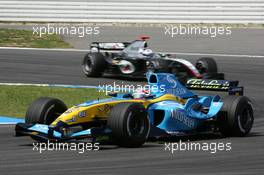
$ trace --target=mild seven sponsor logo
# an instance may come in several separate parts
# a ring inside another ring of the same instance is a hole
[[[175,119],[181,123],[182,123],[187,126],[190,127],[194,127],[195,122],[194,121],[193,119],[192,119],[187,116],[186,115],[184,112],[184,111],[177,109],[173,109],[175,110],[171,110],[171,117]]]

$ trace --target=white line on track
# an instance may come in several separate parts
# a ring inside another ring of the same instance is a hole
[[[46,87],[50,85],[48,84],[36,84],[22,83],[0,83],[0,85],[15,86],[37,86]]]
[[[218,54],[202,53],[189,53],[179,52],[176,52],[172,53],[167,53],[169,54],[188,55],[192,55],[196,56],[194,55],[207,56],[213,56],[228,57],[239,57],[254,58],[264,58],[264,55],[247,55],[231,54]]]
[[[213,54],[209,53],[195,53],[177,52],[159,52],[162,53],[172,54],[185,55],[194,55],[207,56],[211,56],[228,57],[236,57],[253,58],[264,58],[264,55],[257,55],[235,54],[227,54],[217,53]],[[40,48],[29,48],[11,47],[0,47],[0,49],[7,50],[24,50],[47,51],[60,51],[77,52],[88,52],[89,50],[90,49],[84,50],[86,49],[63,49],[55,48],[57,49]]]
[[[85,52],[89,51],[89,49],[85,50],[86,49],[70,49],[54,48],[29,48],[13,47],[0,47],[0,49],[7,50],[31,50],[35,51],[33,50],[40,51],[62,51],[77,52]]]
[[[40,84],[24,83],[0,83],[0,85],[9,86],[31,86],[46,87],[56,87],[71,88],[84,88],[88,89],[86,88],[91,89],[91,88],[93,89],[100,88],[96,86],[79,85],[73,85],[57,84]]]

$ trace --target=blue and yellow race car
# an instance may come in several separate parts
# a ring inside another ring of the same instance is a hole
[[[105,99],[91,100],[68,109],[61,100],[45,97],[40,98],[33,102],[26,114],[25,123],[18,123],[16,126],[16,136],[23,136],[27,135],[38,141],[59,141],[63,142],[76,139],[91,138],[96,138],[101,135],[107,135],[115,144],[125,147],[139,147],[144,144],[149,137],[158,137],[165,134],[176,135],[180,133],[193,134],[210,131],[215,132],[219,132],[225,136],[245,136],[250,132],[254,120],[252,103],[247,97],[243,96],[243,87],[238,87],[238,81],[189,79],[186,85],[182,85],[174,75],[165,73],[147,73],[148,85],[148,90],[143,91],[137,90],[132,93],[120,94],[117,93],[111,94],[111,98]],[[189,89],[200,89],[222,91],[227,91],[228,95],[222,98],[218,95],[205,95],[201,96],[194,93]]]

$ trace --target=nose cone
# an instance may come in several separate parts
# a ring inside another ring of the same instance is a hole
[[[80,112],[81,114],[82,109],[79,107],[75,107],[77,106],[73,107],[69,109],[58,117],[51,125],[54,126],[59,122],[60,122],[60,121],[68,124],[69,125],[74,124],[78,122],[78,118],[79,118],[78,116]]]

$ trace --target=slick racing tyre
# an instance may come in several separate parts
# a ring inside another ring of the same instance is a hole
[[[195,65],[195,66],[199,72],[203,75],[203,78],[208,79],[224,79],[224,74],[222,73],[218,73],[217,63],[216,62],[213,58],[208,57],[205,57],[198,59]]]
[[[254,120],[252,103],[251,102],[247,97],[243,96],[228,96],[223,99],[223,106],[221,110],[220,115],[217,120],[218,120],[219,128],[220,131],[223,136],[243,136],[247,135],[250,131],[253,125]]]
[[[142,146],[145,142],[147,139],[150,129],[150,124],[147,112],[142,104],[138,103],[121,103],[115,106],[114,106],[111,112],[107,122],[108,126],[111,128],[112,132],[111,138],[116,145],[123,147],[129,147],[133,148]]]
[[[50,124],[60,115],[67,110],[67,106],[61,101],[57,99],[46,97],[41,97],[36,100],[31,104],[26,113],[25,120],[26,123],[34,123],[45,124],[49,125]]]
[[[198,59],[195,66],[196,66],[196,67],[201,74],[206,74],[204,73],[210,74],[214,74],[218,72],[217,64],[215,60],[212,58],[208,57],[204,57],[199,59]]]
[[[83,60],[82,67],[82,69],[85,75],[89,77],[98,77],[102,76],[103,73],[106,67],[107,63],[104,58],[104,56],[100,53],[89,53],[87,54],[86,54]]]

